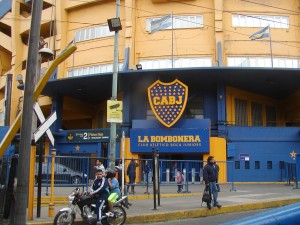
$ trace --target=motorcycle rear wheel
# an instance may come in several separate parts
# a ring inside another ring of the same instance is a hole
[[[59,211],[56,215],[54,219],[54,225],[72,225],[74,224],[75,216],[74,214],[69,215],[69,212],[67,211]]]
[[[120,206],[114,206],[114,217],[109,217],[107,218],[107,222],[111,225],[123,225],[125,223],[126,219],[126,212],[124,208]]]

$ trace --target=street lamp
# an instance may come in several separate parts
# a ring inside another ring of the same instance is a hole
[[[16,79],[18,82],[19,83],[17,87],[19,90],[24,90],[24,83],[22,74],[18,74],[16,78]]]
[[[122,28],[121,22],[119,17],[117,18],[112,18],[107,20],[109,28],[109,30],[112,32],[113,31],[117,32],[123,29]]]

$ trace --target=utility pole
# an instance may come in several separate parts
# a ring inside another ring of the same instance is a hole
[[[26,215],[29,180],[29,172],[30,158],[31,142],[32,122],[34,97],[35,83],[35,78],[37,73],[38,67],[38,54],[40,35],[40,26],[42,10],[43,0],[32,0],[32,14],[30,32],[29,38],[28,57],[26,68],[26,75],[23,106],[22,122],[21,126],[20,149],[17,180],[16,204],[15,209],[15,225],[22,225],[26,224]]]
[[[5,126],[9,126],[10,124],[10,120],[11,104],[11,99],[12,83],[12,74],[7,74],[6,82],[5,97],[5,117],[4,124]]]
[[[117,100],[117,94],[118,74],[118,50],[119,34],[119,30],[115,30],[114,43],[114,53],[113,72],[112,91],[112,96],[111,100]],[[116,155],[115,157],[116,147],[116,124],[115,122],[111,122],[110,137],[110,169],[114,170],[115,168],[115,161]],[[116,0],[116,18],[120,18],[120,0]]]

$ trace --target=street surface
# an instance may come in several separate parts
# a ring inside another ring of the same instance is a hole
[[[164,222],[160,222],[141,224],[135,224],[138,225],[183,225],[181,224],[190,225],[196,225],[203,224],[216,225],[230,221],[238,219],[257,214],[258,213],[266,211],[267,210],[261,209],[263,210],[256,210],[240,212],[235,213],[221,214],[214,216],[203,217],[199,218],[170,221]]]

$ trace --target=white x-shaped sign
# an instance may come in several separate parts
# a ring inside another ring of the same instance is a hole
[[[49,128],[54,122],[57,118],[56,112],[55,112],[46,120],[38,103],[36,102],[34,105],[34,110],[41,124],[37,130],[34,133],[35,142],[37,142],[42,135],[46,132],[47,135],[52,145],[53,147],[54,145],[54,140],[55,142],[53,135],[50,130]]]

